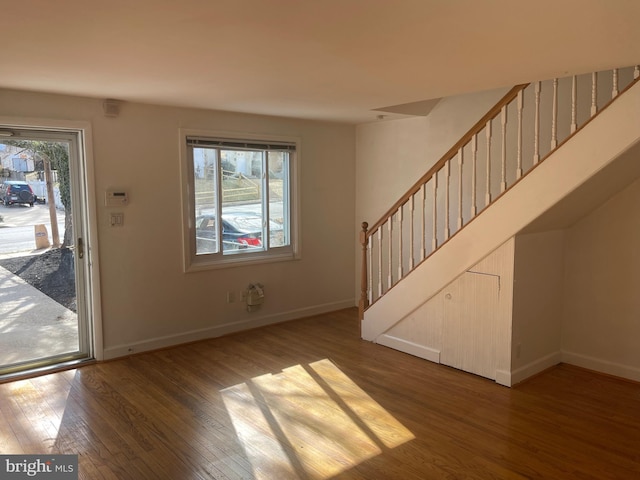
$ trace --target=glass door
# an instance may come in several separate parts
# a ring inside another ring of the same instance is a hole
[[[86,183],[84,179],[84,153],[82,133],[78,131],[60,131],[36,130],[0,126],[0,377],[92,359],[93,355],[90,314],[90,291],[87,256],[85,252],[86,210]]]

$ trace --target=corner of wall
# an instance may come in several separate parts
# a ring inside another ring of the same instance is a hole
[[[542,357],[519,368],[511,371],[511,385],[515,385],[527,379],[528,378],[556,365],[563,361],[563,354],[559,351]]]

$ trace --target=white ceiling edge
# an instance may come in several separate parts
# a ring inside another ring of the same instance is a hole
[[[533,2],[458,0],[452,3],[439,0],[323,0],[246,0],[237,3],[220,0],[142,0],[130,1],[67,0],[31,0],[27,2],[3,2],[0,29],[3,36],[3,54],[0,66],[0,88],[52,93],[161,105],[186,107],[347,123],[376,121],[381,107],[420,104],[425,100],[513,86],[521,83],[626,66],[640,63],[640,2],[634,0],[539,0]],[[390,118],[401,118],[402,113],[388,112]]]

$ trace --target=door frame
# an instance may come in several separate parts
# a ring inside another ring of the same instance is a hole
[[[77,175],[81,184],[79,195],[80,199],[84,204],[82,208],[84,215],[84,235],[83,240],[86,259],[86,272],[85,291],[90,300],[88,304],[87,313],[90,332],[91,352],[94,359],[100,361],[104,358],[103,348],[102,307],[101,307],[98,240],[97,205],[96,201],[95,170],[93,151],[91,122],[85,121],[75,121],[37,118],[9,117],[0,116],[0,128],[7,128],[45,130],[77,134],[79,155],[78,162],[79,172],[71,174]],[[75,242],[79,238],[75,235]]]

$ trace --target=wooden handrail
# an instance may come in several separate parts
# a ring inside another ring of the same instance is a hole
[[[515,86],[508,92],[475,124],[471,128],[459,141],[455,144],[393,205],[373,226],[368,229],[368,237],[387,221],[397,210],[409,200],[411,196],[418,192],[422,186],[430,180],[435,174],[441,170],[448,160],[449,160],[457,153],[459,149],[465,145],[478,133],[485,127],[487,123],[498,115],[503,107],[515,99],[520,91],[524,90],[529,85],[528,83]]]

